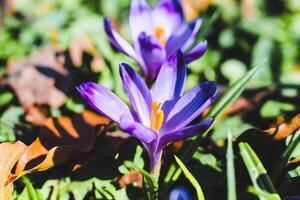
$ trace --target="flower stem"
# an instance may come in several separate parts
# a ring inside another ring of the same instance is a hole
[[[151,174],[156,180],[157,181],[159,180],[161,165],[161,160],[162,154],[160,154],[156,162],[152,165],[151,166]]]

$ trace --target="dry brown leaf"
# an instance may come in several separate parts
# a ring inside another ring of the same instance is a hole
[[[140,188],[142,188],[143,178],[142,174],[138,171],[131,171],[128,173],[123,175],[118,182],[119,186],[122,187],[127,187],[125,186],[133,184]]]
[[[290,122],[284,122],[280,124],[275,127],[273,127],[264,131],[266,134],[270,135],[276,140],[280,140],[284,139],[295,132],[296,130],[300,128],[300,114],[299,114],[295,116],[294,116]]]
[[[37,171],[44,171],[56,165],[64,162],[82,152],[88,152],[92,150],[99,133],[95,128],[97,125],[101,125],[105,126],[109,124],[110,120],[104,117],[85,110],[81,115],[76,115],[73,117],[59,117],[56,119],[51,118],[47,119],[44,125],[41,129],[39,136],[26,150],[18,161],[15,172],[11,177],[11,182],[23,175]]]
[[[83,58],[83,54],[84,52],[88,53],[92,55],[93,59],[91,62],[91,67],[94,72],[99,72],[105,64],[103,59],[100,54],[96,49],[92,42],[88,36],[85,35],[74,39],[73,40],[70,47],[70,56],[74,65],[74,66],[79,67],[82,65]]]
[[[65,54],[61,49],[54,45],[47,45],[26,58],[11,61],[8,66],[7,71],[7,82],[15,92],[21,104],[25,108],[29,108],[35,105],[41,105],[60,106],[66,101],[66,94],[71,88],[73,73],[65,67]]]
[[[47,107],[41,106],[34,106],[36,107],[31,107],[25,112],[27,112],[25,117],[26,121],[27,121],[33,124],[33,125],[37,125],[39,126],[44,124],[47,119],[50,115],[49,110]]]
[[[261,105],[264,101],[266,99],[273,95],[278,90],[274,87],[270,87],[261,91],[257,91],[254,96],[252,96],[247,98],[243,97],[239,97],[235,103],[226,110],[226,112],[221,116],[224,118],[229,115],[236,115],[236,114],[240,115],[244,115],[254,110]]]
[[[0,167],[1,171],[0,176],[0,199],[7,200],[11,199],[11,194],[13,190],[13,186],[12,183],[8,183],[9,176],[11,173],[11,171],[27,147],[23,142],[18,141],[14,143],[12,143],[8,142],[0,144],[0,158],[1,156],[0,163]]]

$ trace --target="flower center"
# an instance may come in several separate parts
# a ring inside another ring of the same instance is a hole
[[[150,114],[150,128],[157,131],[160,130],[160,129],[162,126],[164,118],[164,113],[161,109],[161,107],[162,103],[159,103],[154,101],[152,104],[152,110]]]
[[[160,27],[156,27],[154,30],[154,34],[155,36],[159,41],[162,46],[165,46],[166,44],[166,40],[167,42],[165,35],[165,31],[164,29]]]

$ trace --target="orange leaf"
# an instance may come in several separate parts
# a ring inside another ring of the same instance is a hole
[[[99,134],[94,127],[97,125],[109,125],[110,120],[102,116],[86,111],[80,115],[76,115],[70,118],[62,116],[56,119],[52,118],[47,119],[44,125],[41,129],[39,136],[25,151],[18,162],[16,167],[15,174],[11,176],[11,182],[23,175],[37,171],[43,171],[61,163],[65,162],[76,155],[81,152],[88,152],[92,150],[96,139]]]
[[[13,190],[13,185],[10,183],[8,183],[9,176],[11,173],[12,168],[13,168],[20,157],[26,149],[28,147],[23,143],[19,141],[12,143],[8,142],[0,144],[0,158],[1,156],[0,163],[0,167],[1,171],[0,176],[0,199],[7,200],[11,199],[11,194]]]
[[[299,114],[295,116],[294,116],[290,122],[286,122],[282,123],[275,127],[273,127],[264,131],[266,133],[269,135],[272,135],[275,140],[279,140],[283,139],[287,137],[293,133],[298,129],[300,128],[300,114]]]

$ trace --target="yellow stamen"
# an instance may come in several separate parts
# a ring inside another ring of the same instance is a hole
[[[166,44],[166,40],[167,42],[165,35],[165,31],[164,29],[160,27],[156,27],[154,30],[154,34],[156,38],[160,41],[161,45],[165,46]]]
[[[157,131],[160,130],[160,129],[162,126],[164,118],[164,113],[161,109],[161,103],[155,102],[153,102],[152,105],[152,110],[150,114],[150,128]]]

